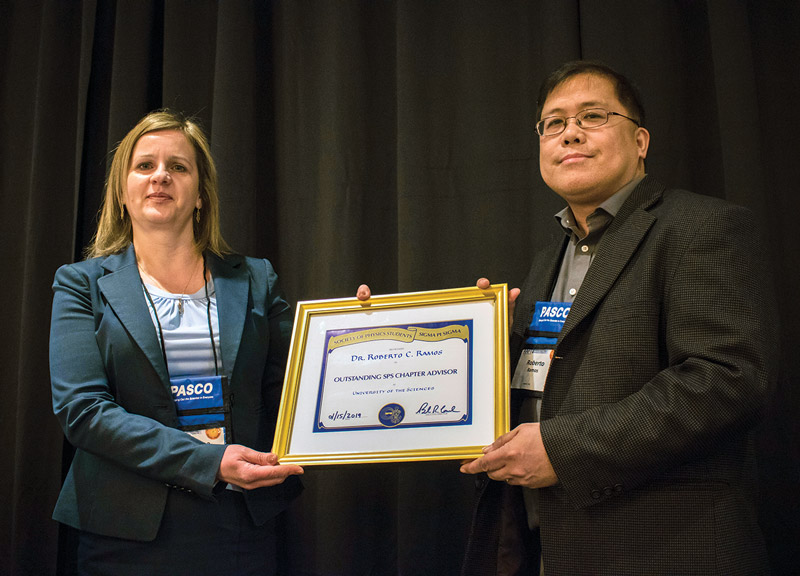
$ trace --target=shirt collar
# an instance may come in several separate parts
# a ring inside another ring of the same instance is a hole
[[[591,222],[594,218],[601,211],[605,212],[609,217],[601,220],[605,220],[604,228],[616,215],[624,203],[639,183],[644,179],[645,175],[640,176],[636,176],[600,205],[589,216],[587,220]],[[566,207],[554,215],[557,220],[567,235],[571,236],[577,233],[578,228],[576,224],[574,215],[570,207]]]

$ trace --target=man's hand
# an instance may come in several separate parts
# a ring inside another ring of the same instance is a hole
[[[511,288],[508,293],[508,328],[510,333],[513,325],[514,313],[516,301],[520,293],[520,288]],[[479,289],[484,290],[488,289],[491,285],[491,282],[486,278],[481,277],[476,284]]]
[[[486,472],[492,480],[507,481],[509,484],[525,486],[529,488],[539,488],[554,485],[558,480],[545,450],[541,436],[539,423],[525,423],[499,438],[492,444],[484,449],[484,456],[462,465],[460,471],[467,474]]]
[[[275,454],[256,451],[241,445],[234,444],[227,447],[224,453],[217,475],[217,479],[249,490],[261,487],[273,486],[282,483],[289,475],[303,474],[303,470],[300,466],[292,465],[279,465]]]

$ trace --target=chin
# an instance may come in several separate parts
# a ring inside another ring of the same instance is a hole
[[[560,178],[550,182],[545,183],[560,196],[565,198],[577,195],[581,195],[587,191],[596,189],[603,184],[591,175],[575,175],[575,177],[567,178]]]

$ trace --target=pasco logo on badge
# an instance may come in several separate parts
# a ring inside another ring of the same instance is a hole
[[[551,319],[563,320],[568,316],[571,306],[569,305],[553,305],[549,306],[545,305],[540,309],[540,318],[544,320]]]
[[[381,408],[378,415],[379,420],[382,425],[388,427],[393,427],[398,425],[404,419],[405,411],[401,405],[394,403],[390,403]]]

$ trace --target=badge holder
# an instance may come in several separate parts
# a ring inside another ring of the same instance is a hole
[[[231,407],[229,385],[226,376],[205,376],[203,377],[186,377],[171,379],[171,389],[177,410],[179,424],[178,428],[205,443],[218,444],[233,444],[233,429],[231,421]]]
[[[537,301],[532,321],[529,327],[525,332],[525,340],[524,347],[512,380],[511,389],[518,391],[524,391],[525,395],[541,399],[558,337],[571,307],[571,303],[559,302],[547,302]]]

